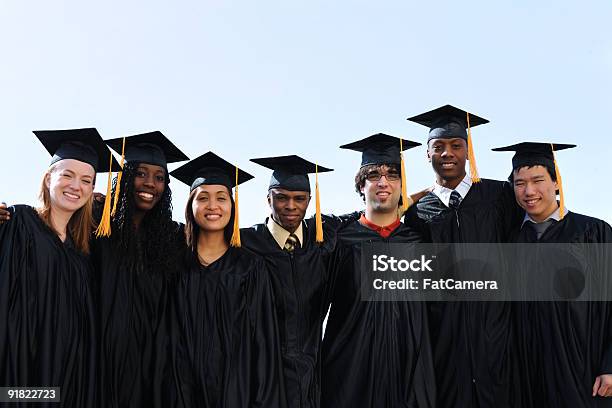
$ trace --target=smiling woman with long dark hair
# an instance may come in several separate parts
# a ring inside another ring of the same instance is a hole
[[[119,189],[120,193],[114,217],[111,222],[113,240],[118,243],[119,250],[118,254],[127,260],[135,260],[130,255],[140,250],[143,263],[142,268],[158,274],[166,274],[172,271],[172,248],[167,245],[168,236],[177,234],[177,223],[172,221],[172,195],[169,186],[169,179],[162,167],[145,163],[133,162],[126,162],[124,167]],[[139,239],[146,236],[146,246],[139,245]],[[113,197],[117,190],[117,178],[114,178]]]
[[[270,280],[262,258],[240,247],[237,209],[231,188],[253,177],[209,152],[175,170],[172,175],[190,186],[190,193],[185,212],[186,219],[185,234],[188,247],[184,270],[171,297],[169,313],[171,323],[171,370],[166,377],[164,406],[181,407],[265,407],[272,408],[285,406],[279,338]]]
[[[109,169],[110,152],[94,128],[82,129],[34,132],[53,157],[51,164],[43,176],[39,195],[41,204],[37,209],[23,204],[11,207],[12,218],[0,226],[0,387],[61,387],[53,406],[70,407],[96,407],[96,327],[89,255],[89,238],[94,226],[91,210],[96,171]]]
[[[186,160],[186,156],[159,131],[125,138],[125,151],[123,138],[108,140],[108,144],[117,152],[124,152],[126,162],[120,177],[115,178],[112,194],[108,197],[107,213],[113,203],[114,215],[110,224],[111,237],[95,239],[93,247],[93,257],[98,285],[99,305],[99,323],[101,338],[101,386],[100,399],[103,407],[152,407],[158,402],[159,387],[155,383],[162,378],[165,361],[165,316],[168,288],[176,274],[179,254],[184,246],[182,229],[179,224],[172,221],[172,210],[167,163]]]

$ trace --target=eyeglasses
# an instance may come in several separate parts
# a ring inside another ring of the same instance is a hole
[[[373,171],[371,172],[370,172],[366,175],[366,179],[371,182],[375,182],[379,181],[384,175],[386,177],[387,181],[396,181],[400,179],[400,173],[396,171],[392,171],[385,173],[381,173],[377,171]]]

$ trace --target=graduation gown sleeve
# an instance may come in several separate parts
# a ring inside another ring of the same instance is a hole
[[[249,398],[242,401],[237,400],[230,406],[269,407],[285,407],[285,397],[282,374],[282,363],[278,325],[269,273],[263,260],[258,257],[254,263],[252,273],[246,284],[246,296],[248,319],[249,326],[247,332],[249,336],[240,339],[240,351],[236,356],[245,356],[233,364],[234,379],[237,383],[231,387],[239,389],[246,384],[251,384]]]

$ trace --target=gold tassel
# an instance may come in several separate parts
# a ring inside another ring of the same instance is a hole
[[[468,146],[468,157],[470,172],[472,183],[479,183],[481,180],[478,174],[477,166],[476,164],[471,135],[470,120],[469,113],[466,113],[467,118]]]
[[[236,177],[235,194],[235,216],[234,221],[232,239],[231,237],[230,245],[234,247],[241,247],[240,231],[239,226],[239,208],[238,185],[238,180],[239,170],[236,166],[236,174],[235,179]]]
[[[113,157],[111,152],[110,154],[110,160],[108,176],[107,185],[107,189],[106,198],[104,204],[102,216],[99,224],[95,232],[97,238],[101,236],[107,237],[111,235],[111,224],[110,220],[111,214],[111,196],[112,169],[112,165]]]
[[[558,187],[560,199],[559,208],[560,219],[563,219],[565,214],[564,195],[561,176],[555,156],[554,150],[554,146],[551,142],[551,149],[553,153],[553,159],[554,163],[555,171]]]
[[[401,137],[400,140],[400,161],[401,183],[401,189],[402,205],[399,212],[400,219],[406,211],[412,204],[412,199],[408,196],[407,191],[407,187],[405,165],[403,155],[403,142]]]
[[[124,136],[123,140],[122,151],[122,155],[120,163],[121,170],[119,171],[117,175],[117,179],[115,193],[113,200],[113,208],[111,213],[111,217],[114,217],[117,209],[117,206],[120,193],[120,188],[122,176],[122,170],[124,166],[125,154],[125,145],[126,139]]]
[[[315,214],[316,222],[316,243],[323,243],[323,235],[322,218],[320,206],[320,196],[318,180],[318,166],[319,165],[315,164],[315,188],[316,216]]]

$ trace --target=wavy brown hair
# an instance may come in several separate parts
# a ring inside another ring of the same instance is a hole
[[[88,255],[90,251],[90,237],[95,225],[92,213],[93,193],[92,188],[92,194],[87,202],[72,215],[67,226],[67,232],[72,239],[76,248],[81,252]],[[55,163],[44,173],[39,192],[39,199],[41,206],[36,209],[39,216],[46,225],[59,236],[59,232],[55,230],[51,222],[51,205],[50,192],[46,182],[47,177],[50,177],[53,172],[57,171]],[[93,182],[95,185],[95,176]]]

